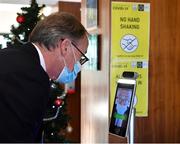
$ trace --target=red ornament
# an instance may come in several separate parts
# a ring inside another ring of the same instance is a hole
[[[18,23],[24,23],[25,21],[25,17],[21,15],[19,15],[19,17],[18,15],[16,19]]]
[[[60,99],[56,99],[54,103],[56,104],[54,105],[58,107],[61,106],[63,102],[64,101]]]
[[[70,94],[74,94],[75,92],[75,90],[74,89],[71,89],[67,90],[67,93]]]

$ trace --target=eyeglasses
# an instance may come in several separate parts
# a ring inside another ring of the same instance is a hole
[[[81,65],[82,65],[88,61],[89,61],[89,60],[81,50],[72,42],[71,43],[80,53],[82,55],[79,61]]]

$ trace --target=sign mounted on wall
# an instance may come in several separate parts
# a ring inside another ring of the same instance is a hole
[[[137,99],[136,108],[136,116],[148,116],[148,72],[149,52],[149,48],[150,14],[150,3],[122,2],[112,2],[111,5],[111,82],[110,86],[111,92],[110,107],[112,111],[113,102],[115,94],[116,82],[119,78],[123,71],[133,71],[138,73],[139,77],[137,80],[137,86],[136,95]]]

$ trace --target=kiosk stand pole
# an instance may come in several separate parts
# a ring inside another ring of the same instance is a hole
[[[133,108],[132,111],[130,119],[130,121],[128,133],[128,143],[130,144],[134,144],[134,128],[135,114],[135,108]]]

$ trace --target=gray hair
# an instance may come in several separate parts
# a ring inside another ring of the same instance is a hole
[[[32,42],[38,42],[39,44],[43,44],[47,49],[54,48],[56,47],[59,41],[60,40],[66,38],[76,41],[83,37],[87,32],[83,25],[76,19],[76,17],[66,12],[59,12],[52,14],[47,17],[39,22],[38,23],[35,27],[31,33],[29,37],[29,41]]]

